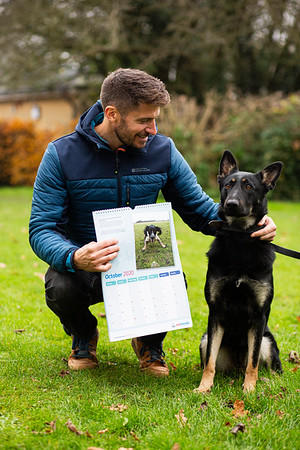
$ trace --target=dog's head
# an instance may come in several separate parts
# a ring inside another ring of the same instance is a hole
[[[154,242],[157,235],[161,234],[162,232],[160,228],[160,227],[153,225],[149,225],[147,226],[146,226],[144,231],[145,235],[148,235],[150,242]]]
[[[269,165],[261,171],[256,173],[246,172],[239,171],[237,163],[234,157],[230,151],[226,150],[221,159],[218,177],[218,181],[220,188],[221,197],[219,209],[219,214],[220,218],[230,224],[233,224],[245,229],[257,223],[267,212],[267,204],[266,195],[268,191],[274,189],[276,182],[280,175],[282,168],[282,162],[275,162]]]

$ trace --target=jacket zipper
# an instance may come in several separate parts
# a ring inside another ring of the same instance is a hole
[[[119,164],[120,160],[119,159],[118,148],[115,152],[115,174],[117,177],[117,197],[118,197],[117,201],[118,207],[120,207],[122,206],[121,187],[121,178],[119,172]]]
[[[126,190],[126,206],[130,206],[130,189],[129,185],[127,185]]]

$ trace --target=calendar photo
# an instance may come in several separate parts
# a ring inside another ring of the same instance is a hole
[[[114,341],[183,328],[191,327],[192,323],[186,288],[178,250],[171,207],[171,203],[156,203],[158,204],[137,206],[134,210],[130,208],[122,208],[97,211],[93,212],[93,216],[96,234],[98,241],[110,238],[118,238],[120,250],[116,259],[112,260],[112,266],[110,270],[101,274],[102,287],[110,342]]]

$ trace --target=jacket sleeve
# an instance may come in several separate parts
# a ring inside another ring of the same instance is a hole
[[[50,143],[44,155],[38,170],[34,186],[30,221],[29,226],[29,240],[33,250],[37,256],[59,272],[65,272],[69,270],[66,265],[67,259],[70,261],[70,256],[78,247],[67,238],[67,225],[68,195],[65,180],[54,143]]]
[[[172,207],[189,227],[196,231],[200,231],[206,234],[215,234],[208,224],[210,220],[219,220],[218,213],[219,204],[214,202],[203,190],[199,184],[195,175],[188,164],[180,153],[176,148],[173,141],[170,138],[171,152],[171,157],[170,168],[168,174],[168,181],[162,190],[165,200],[172,203]]]

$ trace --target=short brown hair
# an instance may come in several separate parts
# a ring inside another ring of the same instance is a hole
[[[167,106],[170,102],[170,96],[163,82],[157,78],[139,69],[120,68],[109,74],[104,80],[101,88],[100,99],[104,110],[109,105],[115,106],[121,114],[127,113],[142,103],[148,104],[152,104],[156,106]]]

